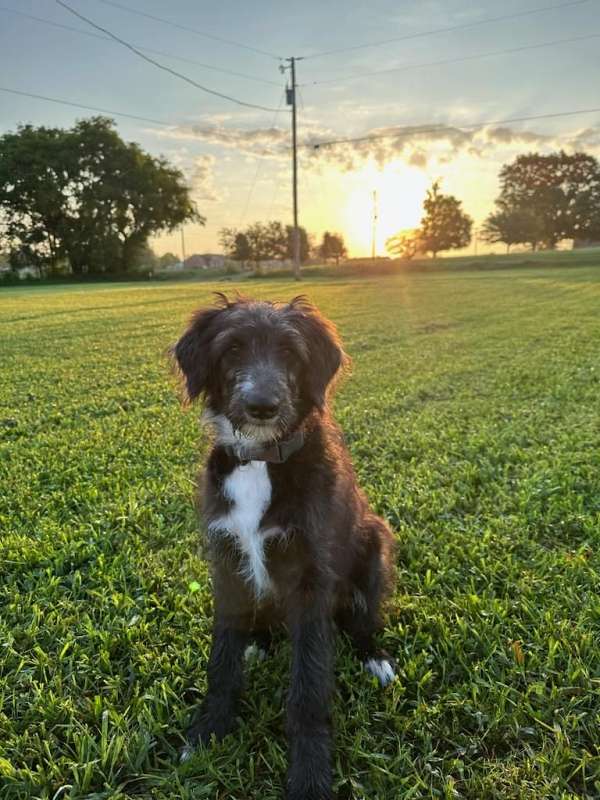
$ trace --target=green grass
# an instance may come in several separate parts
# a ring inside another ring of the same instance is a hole
[[[445,272],[362,279],[305,281],[301,287],[340,327],[355,370],[335,402],[362,482],[375,508],[391,522],[399,541],[399,583],[382,643],[398,660],[399,680],[383,691],[361,670],[344,642],[338,647],[335,775],[341,799],[395,800],[399,798],[542,799],[600,797],[600,403],[600,268],[539,268],[521,270]],[[281,797],[285,765],[284,704],[289,647],[284,639],[270,662],[250,666],[239,731],[180,767],[175,759],[190,708],[203,692],[212,611],[206,569],[199,556],[192,500],[195,467],[205,448],[195,412],[183,414],[163,355],[194,307],[207,301],[213,285],[136,285],[5,289],[0,298],[0,798],[192,798],[270,800]],[[266,297],[289,298],[299,286],[275,280],[244,282],[244,291]]]

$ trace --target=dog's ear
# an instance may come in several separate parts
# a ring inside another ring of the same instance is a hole
[[[219,308],[201,309],[194,314],[187,330],[173,347],[171,351],[185,379],[187,399],[191,402],[198,398],[207,389],[210,373],[210,363],[209,352],[210,344],[215,332],[214,321],[223,309]]]
[[[293,299],[289,305],[293,311],[297,321],[297,325],[307,348],[306,382],[309,398],[313,404],[319,408],[324,408],[328,388],[342,367],[348,364],[349,360],[342,348],[340,339],[334,324],[321,315],[319,311],[303,297]]]

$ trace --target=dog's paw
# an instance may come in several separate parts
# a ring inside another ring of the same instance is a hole
[[[213,736],[219,741],[236,728],[236,720],[228,715],[224,715],[215,717],[211,715],[202,714],[194,720],[192,724],[187,730],[185,736],[187,744],[182,750],[180,756],[180,761],[188,760],[196,747],[200,745],[209,745]]]
[[[306,751],[304,757],[297,760],[289,766],[287,780],[286,800],[334,800],[335,796],[332,789],[332,778],[329,760],[307,758]]]
[[[391,683],[396,678],[395,664],[394,660],[384,652],[380,652],[364,662],[365,669],[378,679],[381,685],[385,687]]]

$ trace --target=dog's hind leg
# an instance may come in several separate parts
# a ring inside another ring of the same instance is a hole
[[[382,627],[381,606],[391,587],[393,540],[390,532],[383,522],[376,518],[366,531],[367,545],[365,557],[353,578],[350,594],[345,604],[338,612],[336,620],[339,628],[348,635],[355,651],[366,669],[377,678],[384,687],[395,678],[395,662],[385,651],[377,648],[376,637]]]

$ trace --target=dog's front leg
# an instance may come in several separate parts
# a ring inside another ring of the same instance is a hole
[[[330,706],[333,684],[333,653],[334,643],[332,622],[325,603],[314,603],[295,612],[289,624],[292,647],[291,685],[288,696],[287,725],[289,748],[288,790],[287,795],[288,800],[329,800],[333,797],[331,783],[331,729]]]
[[[214,733],[219,740],[235,727],[235,717],[237,702],[243,683],[243,656],[249,635],[245,627],[237,626],[231,620],[217,619],[214,626],[211,652],[207,672],[208,689],[205,698],[195,714],[192,724],[186,734],[187,741],[192,747],[200,743],[206,744]]]

